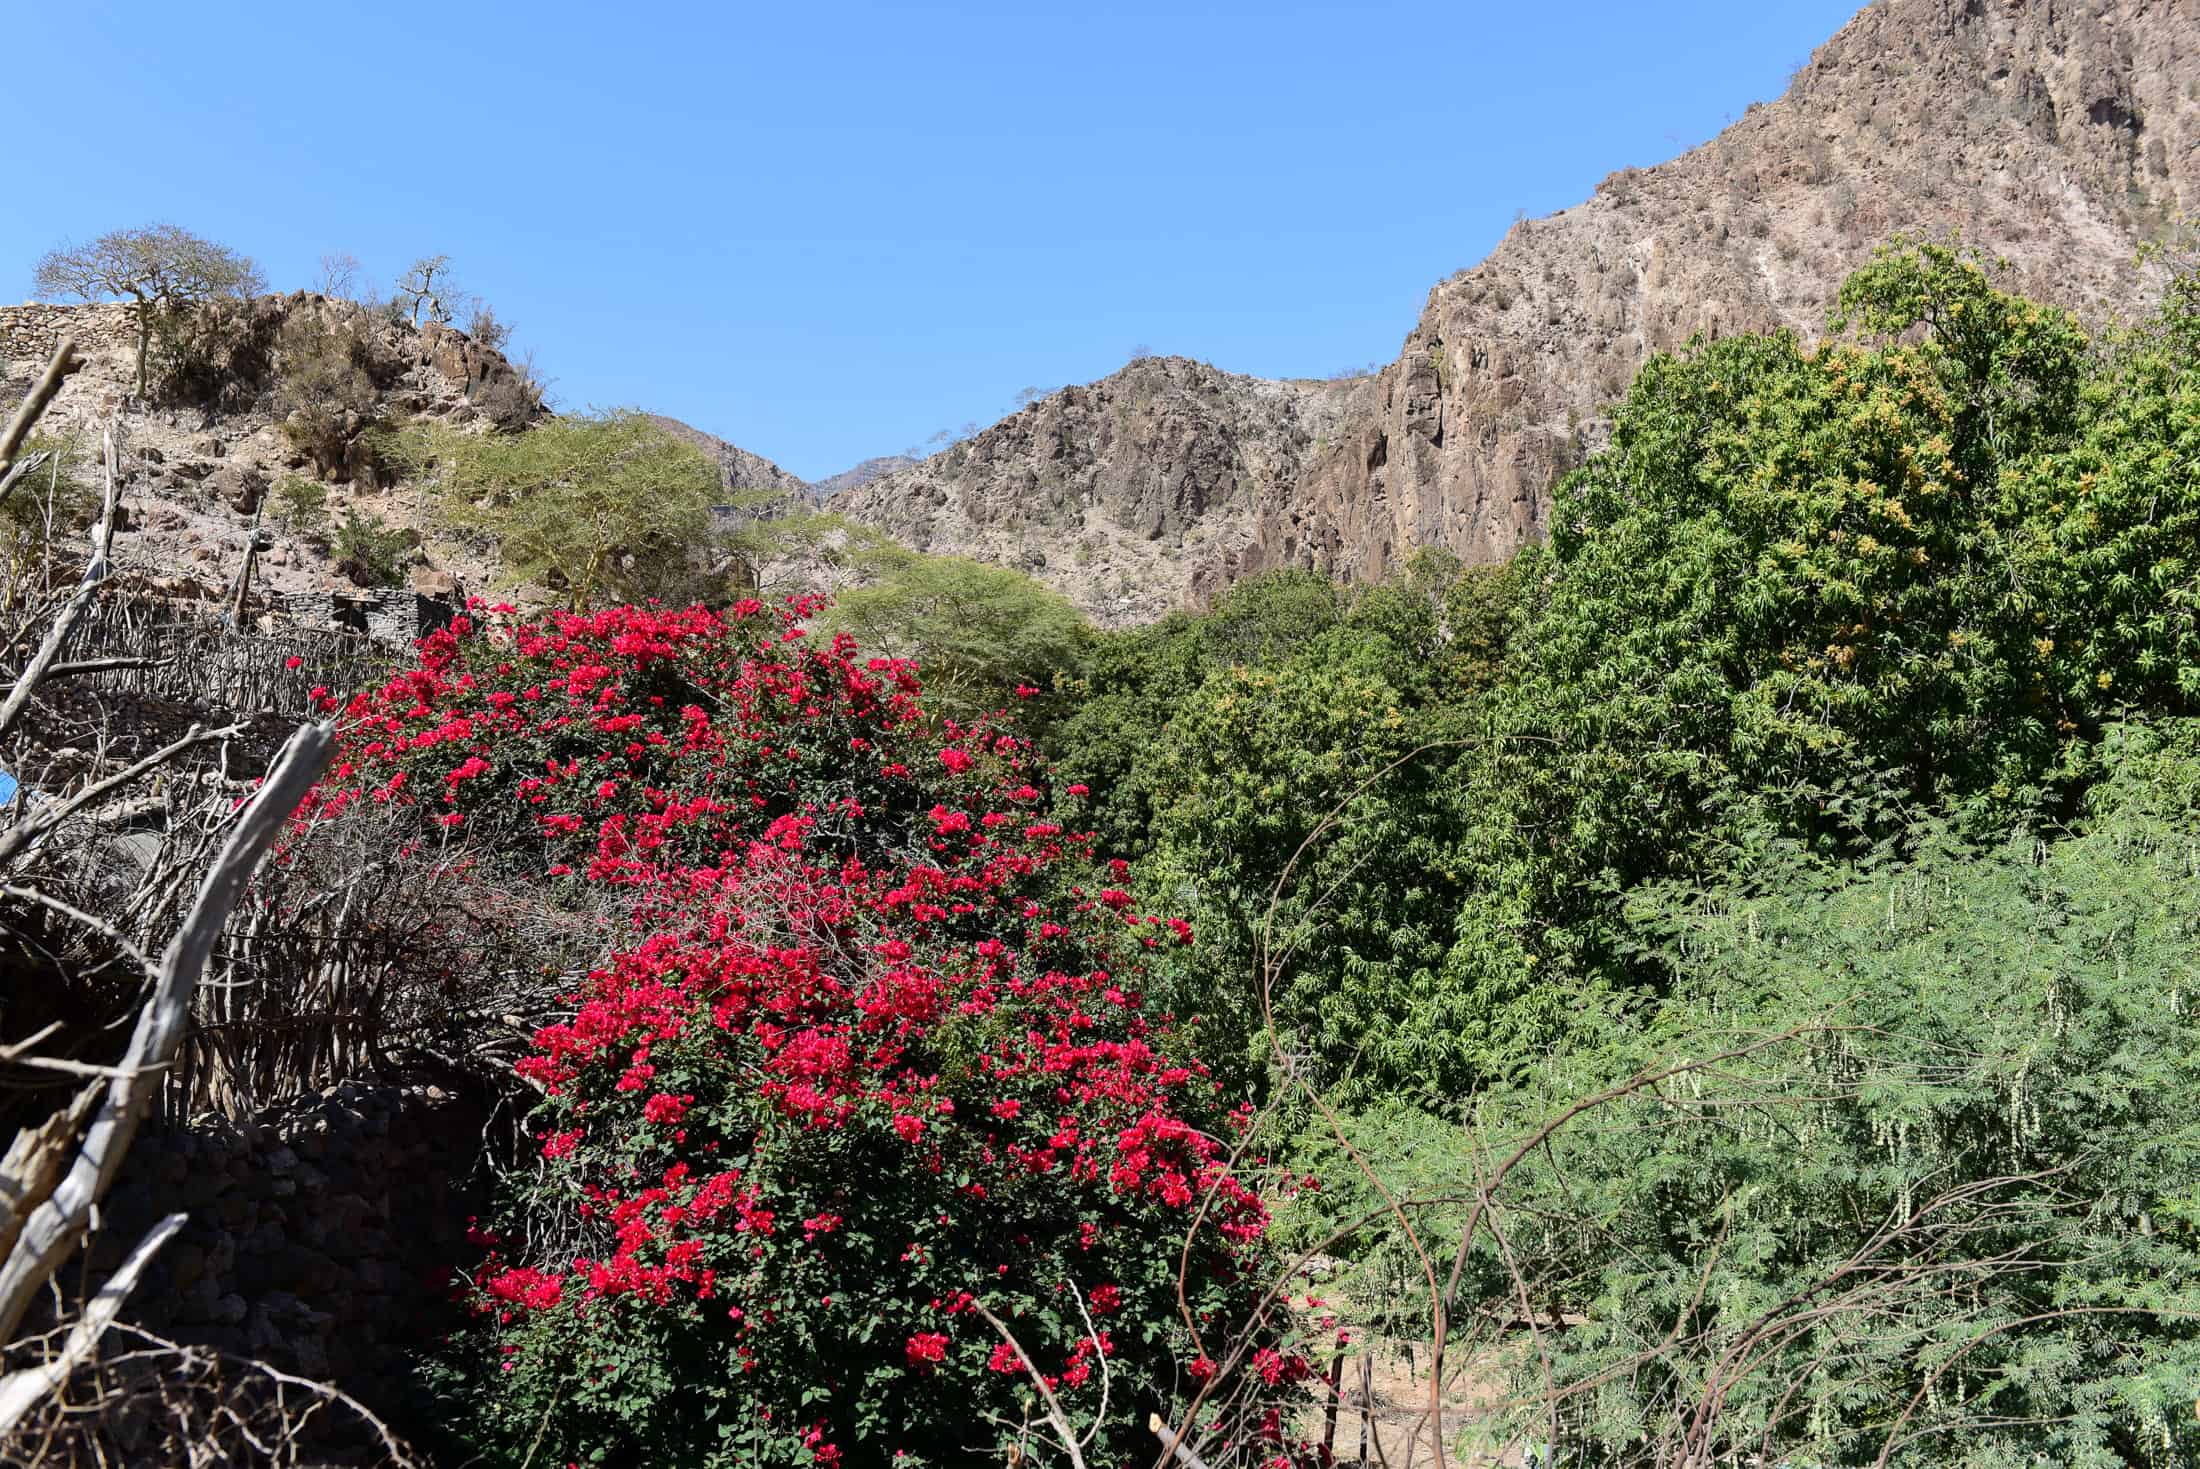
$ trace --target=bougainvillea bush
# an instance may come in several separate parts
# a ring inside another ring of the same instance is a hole
[[[943,1464],[1024,1441],[1039,1463],[1057,1458],[1029,1370],[987,1314],[1012,1333],[1100,1464],[1152,1456],[1144,1416],[1204,1397],[1200,1417],[1234,1453],[1282,1462],[1288,1399],[1308,1365],[1260,1318],[1271,1271],[1264,1208],[1235,1155],[1246,1112],[1194,1063],[1169,1019],[1146,1012],[1138,977],[1153,953],[1194,940],[1187,924],[1133,911],[1123,874],[1048,813],[1077,807],[1079,787],[1058,794],[1005,720],[966,726],[928,716],[913,668],[806,637],[800,601],[781,611],[623,609],[532,624],[486,613],[423,642],[417,666],[344,705],[349,740],[312,817],[339,821],[360,804],[401,804],[508,869],[623,896],[634,931],[538,1034],[519,1072],[541,1095],[506,1217],[485,1227],[466,1275],[478,1325],[449,1372],[468,1438],[494,1463]]]

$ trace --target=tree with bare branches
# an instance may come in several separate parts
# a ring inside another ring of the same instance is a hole
[[[442,253],[417,259],[399,276],[394,289],[394,304],[417,326],[424,316],[431,322],[449,325],[472,301],[454,282],[450,258]]]
[[[355,255],[345,251],[324,252],[320,258],[314,288],[318,293],[332,298],[349,299],[357,288],[363,267]]]
[[[136,363],[137,392],[146,392],[148,355],[152,335],[160,319],[220,298],[246,298],[266,289],[260,268],[245,255],[170,224],[112,231],[85,245],[57,247],[38,262],[35,274],[36,289],[45,296],[74,296],[86,301],[127,299],[135,303],[137,332]]]

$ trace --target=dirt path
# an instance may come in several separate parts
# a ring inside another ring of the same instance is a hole
[[[1329,1441],[1338,1465],[1378,1465],[1390,1469],[1508,1469],[1527,1463],[1520,1447],[1471,1449],[1477,1427],[1502,1395],[1504,1375],[1501,1363],[1490,1357],[1447,1363],[1440,1400],[1445,1453],[1437,1454],[1430,1405],[1430,1353],[1426,1343],[1373,1339],[1368,1350],[1343,1360],[1333,1432],[1324,1409],[1311,1409],[1300,1430],[1316,1441]]]

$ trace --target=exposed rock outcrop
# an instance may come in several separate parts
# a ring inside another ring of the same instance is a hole
[[[1258,554],[1256,533],[1272,509],[1275,487],[1295,483],[1342,424],[1360,384],[1268,381],[1226,373],[1184,358],[1150,356],[1095,384],[1063,389],[923,462],[841,493],[831,507],[918,549],[965,554],[1026,570],[1060,588],[1105,625],[1146,621],[1215,590]]]
[[[1183,364],[1132,368],[1007,419],[950,452],[842,495],[836,503],[854,517],[925,546],[1031,568],[1106,622],[1148,617],[1259,569],[1295,564],[1360,578],[1379,576],[1416,545],[1441,544],[1475,560],[1500,560],[1543,532],[1553,481],[1601,438],[1601,415],[1648,355],[1709,335],[1788,327],[1816,333],[1843,278],[1895,233],[1963,239],[2009,261],[2011,285],[2098,319],[2144,306],[2151,286],[2132,263],[2137,245],[2200,208],[2200,0],[1881,0],[1862,11],[1798,71],[1784,98],[1755,107],[1713,141],[1661,166],[1612,174],[1585,204],[1517,226],[1484,263],[1436,286],[1396,361],[1362,385],[1265,384]],[[1156,371],[1176,380],[1174,408],[1145,408]],[[1095,538],[1106,552],[1083,560],[1076,547]],[[1203,407],[1194,379],[1218,385]]]
[[[806,496],[812,492],[809,484],[766,458],[676,419],[650,414],[651,420],[680,438],[695,445],[720,466],[723,485],[727,491],[754,490],[784,491]]]

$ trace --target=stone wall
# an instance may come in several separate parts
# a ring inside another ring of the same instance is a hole
[[[158,1257],[127,1307],[126,1318],[179,1341],[257,1357],[285,1371],[336,1383],[415,1435],[429,1426],[411,1368],[459,1319],[450,1299],[449,1270],[472,1262],[466,1231],[486,1198],[476,1181],[485,1119],[480,1108],[435,1089],[346,1086],[315,1095],[242,1125],[216,1119],[181,1128],[147,1128],[134,1144],[91,1247],[91,1278],[102,1278],[158,1218],[180,1209],[190,1221]]]
[[[30,303],[0,307],[0,378],[28,377],[44,366],[62,335],[75,334],[81,352],[136,353],[135,306],[116,304],[79,306]]]
[[[283,600],[284,615],[304,626],[351,630],[383,643],[406,645],[450,623],[456,609],[448,599],[424,595],[408,587],[355,591],[320,590],[288,595]]]
[[[89,753],[101,745],[109,763],[138,760],[185,736],[193,727],[205,729],[241,721],[246,727],[241,737],[228,743],[227,757],[232,775],[243,777],[263,773],[276,751],[298,726],[302,713],[235,711],[141,693],[98,689],[73,678],[43,684],[35,695],[24,730],[27,744],[50,755],[67,749]]]

